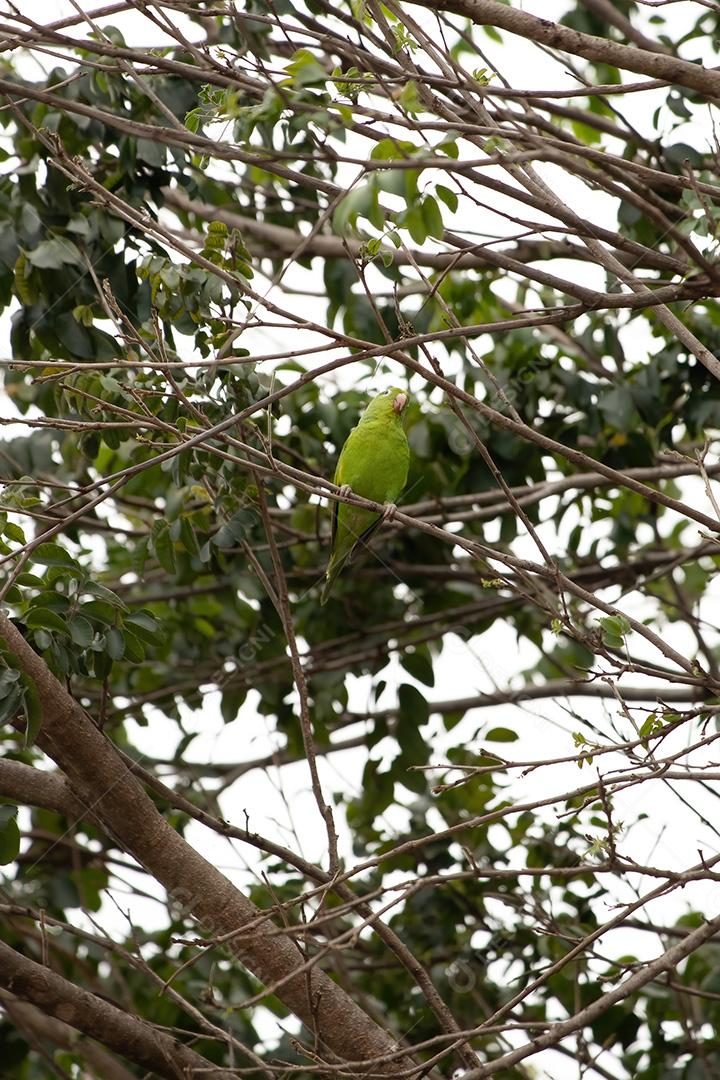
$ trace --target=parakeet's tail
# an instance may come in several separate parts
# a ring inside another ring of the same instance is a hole
[[[341,562],[335,563],[331,562],[327,569],[326,576],[320,598],[320,603],[323,607],[327,603],[331,590],[336,579],[347,560],[342,560]]]
[[[327,603],[334,579],[326,578],[320,597],[320,605],[323,606]]]
[[[359,552],[364,551],[367,543],[383,520],[382,516],[377,516],[365,530],[356,538],[352,547],[341,557],[337,557],[337,553],[333,553],[328,564],[325,581],[320,598],[321,606],[326,603],[334,583],[342,570],[353,563]]]

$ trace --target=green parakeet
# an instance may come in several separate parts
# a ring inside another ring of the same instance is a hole
[[[410,454],[402,417],[409,395],[395,386],[379,394],[369,403],[356,427],[352,430],[341,451],[334,478],[334,484],[351,489],[354,494],[375,502],[392,505],[404,488],[407,478]],[[349,563],[384,519],[384,515],[345,503],[333,502],[331,552],[320,602],[326,603],[334,581],[345,565]]]

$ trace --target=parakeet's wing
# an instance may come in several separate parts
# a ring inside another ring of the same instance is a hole
[[[338,486],[342,486],[344,482],[343,477],[343,459],[348,445],[352,437],[352,431],[341,452],[336,468],[333,480],[334,484]],[[331,528],[331,550],[334,548],[337,536],[338,518],[339,508],[341,504],[337,501],[333,501],[332,509]]]
[[[409,461],[409,447],[402,427],[383,418],[368,417],[367,412],[357,427],[352,430],[342,449],[335,472],[334,483],[339,486],[347,485],[357,494],[377,503],[394,502],[406,484]],[[382,523],[383,515],[333,500],[331,525],[331,554],[321,599],[322,605],[326,602],[333,582],[344,566],[352,561]]]
[[[333,501],[332,506],[331,529],[331,551],[334,547],[336,542],[338,518],[339,502],[337,501]],[[338,485],[337,475],[337,471],[336,471],[334,483]]]
[[[350,433],[342,449],[337,465],[333,481],[338,487],[348,484],[355,489],[361,476],[362,464],[366,456],[367,448],[367,439],[362,429],[356,427]],[[356,534],[351,548],[343,560],[343,563],[351,563],[357,554],[360,546],[369,538],[379,525],[381,520],[379,516],[364,529]],[[334,501],[333,505],[331,525],[331,551],[335,550],[338,530],[339,517],[343,512],[341,503]],[[345,519],[353,514],[353,508],[344,505]]]
[[[409,450],[404,432],[400,430],[398,438],[390,436],[384,446],[385,452],[382,456],[382,465],[377,461],[377,467],[368,469],[368,464],[377,454],[378,425],[374,424],[372,428],[361,423],[350,434],[342,450],[335,473],[334,482],[339,486],[349,484],[357,493],[375,501],[383,503],[396,499],[406,482],[409,459]],[[363,529],[358,531],[351,549],[343,561],[351,564],[361,548],[366,544],[382,523],[382,515],[377,514]],[[334,502],[332,517],[331,538],[334,550],[342,504]],[[346,517],[349,508],[345,506]]]
[[[383,519],[382,515],[378,515],[374,521],[360,534],[358,535],[346,561],[348,565],[352,564],[362,546],[366,545],[369,540],[378,529]]]

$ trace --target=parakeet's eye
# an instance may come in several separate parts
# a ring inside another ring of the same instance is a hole
[[[391,393],[390,389],[386,389],[386,390],[382,392],[382,396],[387,396]]]

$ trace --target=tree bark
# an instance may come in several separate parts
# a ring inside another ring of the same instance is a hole
[[[202,1056],[140,1018],[77,986],[57,973],[19,953],[0,941],[0,984],[10,993],[35,1006],[48,1016],[53,1017],[108,1046],[128,1060],[168,1080],[176,1080],[180,1077],[198,1075],[207,1080],[234,1080],[236,1073],[214,1066]]]
[[[169,896],[213,936],[231,935],[225,944],[264,985],[273,987],[278,998],[313,1031],[320,1043],[345,1060],[369,1060],[392,1052],[395,1042],[335,983],[316,965],[304,970],[305,958],[295,943],[284,934],[277,934],[269,916],[258,908],[168,824],[107,739],[63,687],[9,619],[0,614],[0,633],[26,676],[35,684],[42,706],[43,722],[36,743],[66,775],[71,791],[91,815],[96,815],[113,839],[163,885]],[[391,1073],[402,1066],[386,1065],[380,1071]]]
[[[480,25],[491,25],[508,31],[540,44],[591,60],[600,62],[690,88],[713,97],[720,97],[720,71],[664,54],[617,43],[572,29],[491,0],[411,0],[411,2],[432,10],[446,11],[461,15]]]

